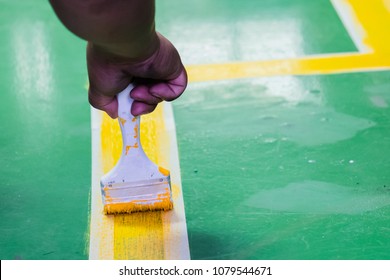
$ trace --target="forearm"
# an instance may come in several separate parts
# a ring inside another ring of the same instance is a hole
[[[158,47],[158,40],[156,35],[154,18],[155,12],[155,4],[153,0],[70,0],[49,0],[58,17],[69,30],[79,37],[92,43],[104,52],[137,60],[141,60],[151,55]]]

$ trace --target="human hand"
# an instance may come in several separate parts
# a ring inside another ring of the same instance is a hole
[[[88,43],[87,50],[87,61],[89,80],[89,101],[92,106],[96,108],[104,111],[112,118],[118,117],[118,102],[116,98],[117,94],[127,87],[130,82],[134,83],[134,87],[130,94],[131,98],[134,99],[131,110],[132,115],[136,116],[152,112],[160,101],[171,101],[179,97],[184,91],[187,85],[187,74],[179,55],[172,43],[160,34],[157,34],[158,42],[156,49],[151,56],[145,59],[140,59],[128,58],[115,55],[97,46],[92,43]]]

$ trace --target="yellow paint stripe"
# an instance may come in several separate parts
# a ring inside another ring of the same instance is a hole
[[[159,165],[162,169],[166,168],[171,171],[172,196],[174,203],[174,209],[166,212],[153,212],[135,213],[128,215],[104,215],[99,181],[102,175],[110,170],[119,158],[122,147],[121,135],[118,122],[109,118],[106,114],[91,108],[92,128],[92,177],[90,242],[89,259],[190,259],[181,183],[179,161],[177,149],[176,134],[171,105],[164,102],[154,113],[142,117],[141,124],[141,142],[149,158]]]
[[[366,36],[365,31],[363,27],[357,19],[354,11],[351,5],[344,0],[330,0],[330,1],[338,15],[349,35],[360,53],[365,53],[373,51],[372,47],[365,44],[363,38],[367,37]]]
[[[164,250],[164,232],[161,212],[142,212],[138,213],[134,213],[130,215],[116,215],[114,223],[114,259],[119,260],[158,260],[165,259]]]
[[[198,82],[222,80],[232,79],[253,78],[263,76],[288,75],[302,75],[325,74],[330,74],[344,72],[349,72],[367,70],[374,68],[378,69],[390,67],[390,59],[373,54],[366,54],[353,53],[337,55],[308,57],[292,59],[248,62],[243,62],[203,65],[196,65],[188,66],[187,69],[190,82]]]
[[[356,22],[356,26],[363,26],[365,33],[362,39],[364,44],[370,47],[374,53],[347,53],[312,56],[307,57],[264,61],[234,62],[229,63],[198,65],[193,65],[187,66],[187,69],[190,82],[197,82],[249,78],[253,78],[263,76],[286,75],[302,75],[325,74],[383,69],[389,69],[390,65],[390,13],[388,8],[390,0],[339,0],[342,4],[347,5],[351,8]]]
[[[344,3],[350,5],[353,10],[356,17],[356,21],[360,22],[363,26],[366,35],[363,39],[365,45],[371,46],[375,53],[379,54],[383,56],[390,54],[390,12],[387,7],[390,6],[390,0],[339,0]]]
[[[114,254],[114,259],[164,259],[164,225],[162,221],[162,212],[146,212],[142,213],[137,213],[129,215],[114,215],[114,244],[113,248]],[[142,117],[141,126],[141,142],[145,152],[152,161],[159,165],[159,157],[162,153],[161,145],[165,145],[160,137],[163,135],[164,128],[162,106],[159,106],[153,113]],[[101,136],[103,170],[105,174],[112,169],[119,158],[122,150],[122,139],[120,129],[117,120],[113,120],[103,113]]]

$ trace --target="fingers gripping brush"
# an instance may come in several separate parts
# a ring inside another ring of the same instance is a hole
[[[118,118],[122,134],[123,146],[121,156],[115,167],[101,178],[101,188],[105,214],[115,214],[159,210],[169,210],[173,208],[171,193],[170,180],[169,172],[153,163],[147,156],[142,148],[140,140],[140,117],[134,117],[131,113],[131,106],[133,102],[130,96],[130,92],[134,86],[130,84],[127,88],[118,94]]]

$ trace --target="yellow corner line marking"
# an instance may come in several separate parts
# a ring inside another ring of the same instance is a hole
[[[390,4],[390,0],[372,0],[368,1],[364,0],[337,0],[350,6],[353,10],[357,21],[362,24],[364,30],[366,35],[363,39],[364,44],[369,46],[375,51],[373,52],[382,56],[390,55],[390,40],[389,36],[390,32],[390,10],[387,8]]]
[[[370,1],[358,0],[337,0],[350,7],[353,12],[356,26],[360,23],[365,31],[365,35],[362,39],[364,44],[372,49],[373,53],[344,53],[304,57],[300,58],[261,61],[239,62],[225,63],[219,64],[193,65],[187,66],[187,69],[190,82],[198,82],[258,77],[264,76],[287,75],[331,74],[334,73],[389,69],[390,67],[390,36],[388,36],[390,28],[390,13],[386,6],[390,0],[374,0]]]
[[[300,75],[327,74],[368,70],[372,68],[381,69],[390,68],[390,64],[389,60],[377,55],[371,54],[366,54],[353,53],[349,54],[327,56],[310,57],[282,60],[277,60],[250,62],[242,62],[221,64],[205,65],[195,65],[187,67],[187,70],[190,82],[199,82],[234,79],[251,78],[266,76],[285,75]]]

